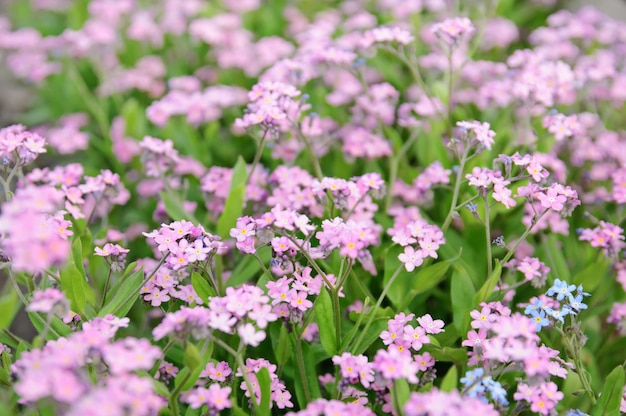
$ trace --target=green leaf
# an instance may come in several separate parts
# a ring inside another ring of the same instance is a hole
[[[542,242],[542,246],[547,257],[547,262],[556,278],[568,282],[572,282],[569,268],[562,249],[555,235],[551,234],[544,237]]]
[[[474,303],[475,289],[471,279],[465,269],[459,266],[460,267],[455,267],[452,277],[451,284],[451,301],[453,316],[453,321],[454,325],[460,333],[464,333],[469,322],[469,314],[474,307]]]
[[[500,278],[502,271],[502,266],[500,261],[496,260],[496,266],[491,275],[487,279],[479,291],[474,297],[474,305],[478,305],[482,302],[486,300],[493,291]]]
[[[392,403],[396,404],[397,403],[399,407],[397,410],[398,414],[403,414],[403,409],[404,405],[409,399],[411,391],[407,380],[403,379],[396,379],[394,382],[394,388],[391,389],[391,393]]]
[[[268,369],[266,367],[262,367],[256,374],[257,379],[259,386],[261,395],[261,399],[257,411],[259,416],[270,416],[271,396],[271,381]]]
[[[63,321],[56,317],[52,317],[50,320],[50,327],[46,333],[46,340],[54,340],[60,337],[66,337],[70,335],[72,331]],[[40,313],[36,312],[29,312],[28,315],[35,328],[39,334],[44,333],[44,328],[46,327],[48,318],[44,315]]]
[[[457,386],[458,378],[458,372],[457,368],[454,364],[448,371],[443,379],[441,383],[440,389],[445,392],[449,392],[454,390]]]
[[[321,393],[319,383],[317,379],[317,372],[315,366],[314,354],[310,346],[306,343],[302,343],[302,352],[304,364],[305,376],[310,392],[312,400],[321,397]],[[306,407],[306,402],[304,398],[304,391],[300,375],[295,371],[294,380],[297,400],[302,408]],[[297,367],[295,360],[295,356],[292,356],[293,361],[291,367],[296,370]],[[292,340],[291,346],[295,349],[293,337],[290,337]]]
[[[143,268],[141,268],[124,279],[116,290],[111,292],[115,294],[99,312],[98,316],[102,317],[108,314],[113,314],[119,317],[124,317],[128,312],[136,301],[140,294],[140,290],[144,282],[144,273]]]
[[[389,318],[378,318],[373,320],[368,330],[359,346],[355,345],[351,348],[353,355],[359,355],[366,351],[375,341],[379,339],[380,333],[386,329],[388,325]]]
[[[235,401],[236,400],[231,400],[232,404],[232,412],[233,416],[249,416],[249,413],[247,413],[240,407],[238,405]]]
[[[12,324],[13,320],[19,309],[20,304],[17,302],[18,298],[17,293],[10,284],[5,284],[5,292],[0,299],[0,330],[8,328]]]
[[[201,358],[198,350],[196,346],[191,342],[187,342],[185,349],[184,361],[183,362],[191,371],[196,370],[200,366],[201,362]]]
[[[137,138],[143,137],[145,134],[146,121],[144,108],[140,105],[136,99],[130,98],[125,102],[120,111],[126,125],[125,130],[126,135]]]
[[[245,195],[245,190],[247,179],[247,164],[240,155],[233,169],[233,173],[231,182],[229,195],[225,203],[224,210],[218,221],[217,229],[218,235],[224,238],[229,238],[230,229],[235,227],[237,219],[242,215]]]
[[[202,300],[206,303],[209,298],[216,296],[215,292],[206,280],[206,279],[196,272],[192,272],[191,278],[193,287],[195,291]]]
[[[289,334],[285,325],[281,325],[279,334],[278,341],[274,347],[274,351],[277,361],[278,366],[282,367],[288,360],[292,350],[290,347]]]
[[[620,413],[620,406],[624,390],[625,380],[624,368],[620,365],[613,369],[607,378],[603,387],[601,396],[592,411],[591,416],[618,416]]]
[[[322,287],[319,295],[314,305],[314,310],[319,330],[321,344],[329,355],[332,356],[336,354],[337,348],[336,331],[331,297],[325,287]]]
[[[451,265],[457,260],[460,255],[460,251],[457,256],[451,259],[436,263],[418,271],[409,284],[410,291],[404,294],[400,309],[401,310],[406,309],[415,297],[435,287],[442,281]]]
[[[83,278],[78,270],[73,265],[69,265],[64,270],[60,272],[60,280],[61,286],[66,296],[71,304],[71,309],[82,316],[86,302],[86,297],[81,282]]]
[[[573,283],[577,285],[583,285],[584,290],[588,292],[594,292],[606,277],[606,273],[609,267],[608,262],[602,258],[592,262],[588,266],[573,277]]]
[[[174,220],[181,220],[183,219],[191,222],[195,224],[200,224],[200,223],[193,214],[188,212],[183,208],[182,201],[176,196],[172,192],[162,191],[159,194],[164,204],[167,215]]]
[[[252,279],[261,269],[261,267],[257,260],[251,255],[247,255],[237,265],[226,282],[226,286],[231,287],[236,287]],[[269,248],[265,250],[258,250],[257,254],[263,263],[267,265],[271,257],[271,251]]]
[[[436,348],[430,347],[426,344],[425,349],[429,351],[435,360],[440,361],[447,362],[451,362],[459,366],[463,366],[467,359],[467,350],[464,348],[449,348],[451,347]]]
[[[72,243],[71,255],[65,267],[60,273],[60,280],[61,286],[66,296],[70,302],[72,310],[80,315],[84,315],[84,308],[88,299],[91,305],[95,304],[95,294],[87,281],[85,271],[82,262],[82,244],[80,238],[76,238]]]

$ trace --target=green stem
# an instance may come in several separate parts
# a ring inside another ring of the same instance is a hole
[[[270,280],[274,280],[274,278],[271,272],[267,267],[259,256],[258,253],[254,252],[253,255],[254,256],[266,275],[267,275]]]
[[[385,197],[385,212],[387,212],[391,206],[393,194],[392,193],[393,186],[397,179],[398,169],[400,161],[418,137],[418,132],[415,130],[401,148],[399,152],[391,158],[389,179],[389,183],[386,196]]]
[[[162,350],[162,357],[157,360],[149,374],[153,377],[156,375],[159,369],[165,358],[166,354],[171,348],[175,343],[175,340],[170,340]]]
[[[145,278],[140,287],[140,288],[146,285],[149,280],[153,277],[161,266],[162,266],[169,255],[169,253],[166,253],[161,259],[153,271]],[[134,292],[130,292],[118,308],[121,308],[135,296],[137,294]],[[117,314],[118,311],[119,313],[119,309],[117,309],[112,312],[113,315]]]
[[[585,374],[585,370],[580,357],[580,350],[575,343],[572,343],[568,336],[564,332],[562,329],[555,325],[555,327],[560,334],[564,343],[572,358],[575,366],[576,372],[582,384],[584,389],[589,396],[594,406],[597,401],[595,395],[591,386]]]
[[[242,352],[244,345],[241,341],[237,351],[232,348],[223,341],[217,338],[212,337],[216,344],[223,348],[235,358],[237,365],[241,370],[242,376],[248,390],[250,394],[250,398],[252,402],[255,409],[257,409],[259,404],[258,403],[251,383],[247,374],[244,362],[243,363]]]
[[[347,350],[356,335],[358,328],[359,328],[366,313],[366,309],[369,303],[370,299],[369,297],[366,297],[363,303],[363,306],[356,323],[354,329],[349,334],[349,336],[345,343],[346,346],[345,349],[341,349],[338,354],[339,355],[340,355]]]
[[[447,111],[448,120],[447,127],[447,134],[449,139],[452,139],[453,118],[452,109],[452,95],[454,79],[454,75],[452,65],[452,49],[450,49],[448,53],[449,76],[448,83]]]
[[[356,342],[353,349],[353,352],[359,348],[362,341],[364,337],[367,333],[373,321],[375,316],[387,293],[391,286],[399,275],[404,266],[405,265],[401,264],[391,277],[389,281],[385,286],[374,307],[370,313],[368,320],[364,328]]]
[[[100,310],[104,307],[106,300],[107,293],[109,288],[110,280],[112,273],[112,269],[110,266],[109,269],[105,282],[102,298],[100,306]]]
[[[268,130],[266,130],[261,138],[256,152],[253,161],[250,171],[247,176],[246,183],[244,187],[247,187],[259,162],[263,152],[264,146],[268,132]]]
[[[485,234],[486,238],[487,258],[487,269],[488,273],[487,276],[491,276],[492,272],[493,263],[492,254],[491,240],[490,217],[489,206],[487,193],[485,192],[483,198],[485,205]]]
[[[414,79],[419,85],[430,102],[432,106],[437,112],[442,121],[446,121],[446,118],[439,108],[439,107],[434,101],[431,94],[429,94],[429,90],[421,76],[417,68],[417,64],[410,61],[404,54],[405,53],[400,53],[393,49],[389,48],[384,49],[388,51],[402,61],[409,70],[411,74]]]
[[[543,213],[536,217],[532,219],[530,224],[522,235],[517,241],[513,247],[509,250],[501,262],[503,264],[507,262],[512,257],[519,246],[526,238],[531,231],[534,227],[549,210],[547,208]]]
[[[454,214],[456,211],[460,188],[462,182],[464,169],[468,154],[469,150],[469,146],[466,145],[463,154],[461,158],[456,177],[454,189],[452,202],[449,211],[442,227],[442,231],[445,232],[448,228],[453,220]]]
[[[179,385],[175,389],[170,396],[169,400],[170,406],[171,411],[173,416],[180,416],[178,405],[178,398],[185,384],[189,379],[191,377],[192,371],[189,371],[181,381]]]
[[[331,290],[331,294],[333,303],[333,310],[335,325],[335,329],[336,345],[339,346],[341,345],[341,312],[338,293],[340,288],[338,287]]]
[[[304,365],[304,361],[302,351],[300,334],[297,334],[294,332],[296,351],[296,359],[301,380],[303,387],[304,394],[307,405],[311,400],[311,396],[306,375],[306,371]]]
[[[323,175],[319,161],[313,150],[312,144],[306,135],[302,134],[300,130],[299,126],[296,126],[297,135],[303,142],[305,146],[307,151],[311,157],[311,160],[316,177],[320,180],[323,178]]]

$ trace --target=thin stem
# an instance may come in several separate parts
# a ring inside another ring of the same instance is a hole
[[[366,324],[355,344],[353,351],[357,351],[364,337],[367,333],[373,321],[375,316],[387,293],[391,286],[399,275],[404,266],[405,265],[401,264],[391,277],[389,281],[384,288],[375,305],[372,311],[369,311],[370,315]]]
[[[419,84],[427,98],[428,98],[432,106],[436,111],[442,121],[445,121],[446,119],[443,113],[441,112],[440,107],[434,100],[431,94],[429,94],[428,89],[417,68],[417,65],[410,61],[404,54],[405,53],[400,53],[395,50],[391,48],[383,48],[395,56],[402,61],[409,70],[411,74],[415,81]]]
[[[485,192],[483,198],[485,205],[485,231],[487,254],[487,266],[488,276],[491,276],[492,272],[493,263],[492,254],[491,239],[490,218],[489,205],[487,193]]]
[[[267,267],[260,257],[256,251],[253,255],[254,256],[261,267],[270,280],[274,280],[274,278],[271,272]]]
[[[341,349],[338,354],[339,355],[346,351],[347,350],[355,336],[361,324],[365,314],[367,306],[369,305],[370,299],[369,297],[366,297],[363,303],[363,305],[353,331],[351,331],[349,337],[345,343],[346,347],[345,349]]]
[[[589,396],[593,404],[595,405],[597,401],[595,395],[591,386],[587,378],[584,373],[585,370],[580,357],[580,350],[574,343],[570,342],[569,338],[562,329],[555,325],[554,326],[560,334],[563,341],[566,347],[573,359],[576,371],[585,391]]]
[[[461,184],[462,182],[464,169],[470,147],[469,145],[466,145],[463,153],[461,158],[456,177],[451,206],[443,225],[441,229],[444,233],[447,230],[453,219],[454,214],[456,210],[460,189]]]
[[[509,250],[501,262],[503,264],[507,262],[512,257],[519,246],[526,238],[531,231],[534,227],[548,211],[547,208],[543,213],[533,219],[530,224],[522,235],[517,241],[515,245]]]
[[[453,120],[452,109],[452,95],[454,79],[454,74],[452,64],[452,50],[451,47],[448,53],[449,76],[448,83],[447,111],[448,118],[447,129],[448,138],[452,139],[452,124]]]
[[[165,358],[166,354],[176,342],[175,340],[170,340],[162,350],[162,357],[157,360],[154,365],[151,371],[150,370],[150,375],[154,377],[158,371]]]
[[[97,209],[102,198],[104,194],[104,192],[100,192],[94,203],[93,209],[91,210],[90,214],[87,219],[85,225],[85,230],[86,230],[94,216]]]
[[[217,344],[223,348],[235,358],[237,365],[241,370],[242,376],[248,390],[250,394],[250,398],[252,402],[255,409],[258,407],[258,403],[253,388],[246,371],[245,365],[243,361],[242,355],[242,351],[244,344],[240,342],[240,344],[237,351],[236,351],[231,347],[223,341],[215,337],[211,337]]]
[[[193,371],[189,371],[181,381],[179,385],[175,389],[170,396],[169,400],[170,406],[171,411],[173,416],[179,416],[180,414],[178,407],[178,397],[182,391],[182,389],[191,376]]]
[[[311,400],[311,396],[306,375],[306,371],[304,365],[304,360],[302,352],[300,333],[299,335],[294,332],[296,351],[296,355],[297,359],[296,359],[301,380],[303,387],[304,394],[306,403],[309,403]]]
[[[465,206],[470,203],[476,199],[480,197],[480,195],[476,195],[458,204],[455,208],[455,210],[457,210]]]
[[[110,281],[112,273],[112,269],[110,266],[109,269],[105,282],[102,298],[100,306],[100,310],[104,307],[106,300],[107,293],[109,288]]]
[[[317,179],[321,180],[323,177],[323,175],[319,161],[314,152],[312,145],[310,141],[306,135],[302,134],[300,130],[299,126],[296,126],[297,135],[303,142],[305,146],[307,151],[311,156],[311,160]]]
[[[400,161],[418,137],[418,133],[416,129],[404,144],[398,153],[391,158],[389,179],[389,183],[386,196],[385,197],[385,212],[387,212],[391,205],[393,196],[392,189],[393,191],[393,186],[397,179],[398,169]]]
[[[331,292],[333,304],[333,310],[335,325],[335,330],[336,344],[337,346],[341,345],[341,312],[338,293],[340,288],[333,288]]]
[[[248,174],[246,181],[246,186],[248,185],[259,162],[263,152],[264,146],[267,136],[269,130],[266,130],[261,138],[256,152],[253,161],[250,171]]]
[[[153,277],[161,266],[162,266],[169,255],[169,253],[166,253],[161,259],[153,271],[145,278],[140,287],[140,288],[146,285],[149,280]],[[118,308],[121,308],[134,297],[136,293],[132,292],[127,295],[127,296]],[[120,310],[117,309],[112,312],[113,316],[114,315]]]

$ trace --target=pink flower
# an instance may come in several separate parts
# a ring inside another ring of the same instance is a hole
[[[167,302],[170,298],[167,290],[162,290],[156,287],[151,290],[151,292],[144,296],[144,301],[150,301],[152,306],[156,307],[160,306],[163,302]]]
[[[433,320],[430,314],[427,314],[423,316],[416,319],[420,326],[424,329],[426,333],[431,334],[437,334],[443,332],[444,322],[441,320]]]
[[[414,269],[422,264],[424,256],[422,250],[416,250],[412,247],[408,246],[404,248],[404,253],[402,253],[398,256],[399,260],[403,263],[405,267],[408,272],[412,272]]]
[[[257,346],[265,339],[266,335],[264,331],[257,331],[253,324],[248,323],[240,326],[237,331],[241,339],[244,344],[253,346]]]

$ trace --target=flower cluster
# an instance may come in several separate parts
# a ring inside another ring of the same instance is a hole
[[[197,339],[209,337],[214,329],[230,335],[236,331],[244,344],[254,346],[259,345],[266,337],[265,329],[268,323],[279,319],[276,315],[272,313],[269,304],[269,297],[265,295],[261,289],[254,286],[245,285],[237,288],[230,287],[226,289],[226,296],[220,297],[211,297],[207,307],[198,306],[191,308],[183,307],[178,311],[166,314],[163,320],[153,331],[153,336],[158,340],[168,336],[184,340],[191,336]]]
[[[324,279],[333,286],[336,282],[336,278],[332,275],[328,274],[323,277],[320,275],[312,276],[312,269],[309,267],[302,267],[296,264],[296,268],[289,276],[285,276],[275,281],[271,281],[266,284],[268,290],[267,294],[272,300],[273,310],[266,306],[264,313],[271,311],[275,315],[296,324],[301,321],[306,311],[312,308],[313,302],[307,298],[310,296],[317,296],[326,284]]]
[[[125,262],[126,258],[126,254],[130,252],[130,250],[116,244],[107,243],[101,248],[96,246],[93,253],[97,256],[104,257],[110,265],[113,272],[118,272],[124,269]]]
[[[123,205],[130,199],[130,193],[126,188],[119,175],[107,169],[101,170],[99,175],[93,177],[85,175],[83,165],[76,163],[72,163],[64,166],[58,166],[53,169],[46,168],[34,170],[24,177],[28,183],[35,185],[41,185],[53,187],[60,190],[63,196],[64,208],[73,218],[78,219],[84,218],[89,219],[106,216],[111,209],[113,205]]]
[[[461,414],[479,414],[485,416],[496,416],[500,414],[493,406],[478,399],[460,395],[458,391],[444,392],[434,387],[430,392],[422,393],[411,393],[410,398],[404,406],[404,410],[407,416],[431,416]]]
[[[406,30],[396,27],[378,27],[365,32],[362,37],[360,47],[366,48],[380,44],[391,44],[408,45],[412,44],[415,39],[411,33]]]
[[[475,27],[469,19],[464,17],[459,17],[457,18],[450,18],[438,23],[432,25],[431,30],[434,34],[446,44],[450,46],[455,46],[464,41],[469,39],[475,31]]]
[[[394,226],[392,235],[390,230],[387,231],[393,236],[392,240],[404,248],[404,252],[397,256],[408,272],[411,272],[417,267],[423,264],[424,260],[429,257],[436,259],[438,256],[437,251],[441,245],[445,244],[445,238],[442,231],[435,225],[428,224],[425,220],[420,218],[412,221],[405,225]]]
[[[245,364],[243,371],[245,371],[248,379],[253,388],[253,392],[258,403],[261,399],[261,392],[258,380],[256,374],[263,368],[267,369],[270,377],[271,397],[271,406],[275,406],[279,409],[292,408],[293,404],[290,400],[292,395],[286,388],[284,383],[279,379],[276,373],[277,366],[262,358],[258,359],[247,358]],[[245,393],[246,397],[251,397],[246,381],[242,381],[240,387]],[[236,374],[241,377],[243,375],[241,367]]]
[[[549,325],[550,321],[564,323],[565,316],[570,315],[575,316],[579,312],[589,307],[583,302],[585,297],[590,295],[582,290],[582,286],[571,285],[556,278],[553,286],[549,288],[544,297],[536,298],[531,299],[531,303],[526,308],[524,313],[529,316],[536,324],[536,331],[540,332],[541,328]]]
[[[188,221],[182,220],[173,222],[169,224],[162,224],[160,228],[149,233],[143,233],[156,246],[156,250],[164,257],[166,258],[165,263],[175,270],[182,268],[192,263],[204,263],[209,262],[211,258],[223,248],[223,245],[218,237],[208,233],[204,229],[201,225],[197,226]]]
[[[539,343],[538,330],[536,322],[518,313],[512,314],[510,309],[498,302],[488,304],[483,302],[481,310],[471,311],[471,327],[475,329],[468,332],[468,337],[461,345],[471,347],[469,365],[480,365],[484,371],[473,372],[473,381],[469,382],[468,387],[478,386],[477,394],[481,392],[480,385],[484,386],[483,380],[493,377],[492,373],[503,363],[509,363],[508,371],[522,371],[527,379],[527,384],[520,383],[514,399],[529,401],[533,410],[545,415],[550,414],[563,395],[556,390],[556,384],[549,381],[550,376],[567,377],[565,366],[569,365],[558,357],[559,352]],[[495,386],[496,395],[491,398],[502,405],[507,396]],[[523,395],[522,387],[537,392],[549,391],[551,400],[547,400],[545,393]]]
[[[530,281],[533,286],[540,287],[544,285],[546,281],[548,273],[550,272],[550,268],[537,258],[526,256],[524,258],[518,259],[513,259],[504,264],[504,266],[522,273],[526,281]]]
[[[17,166],[23,166],[32,162],[41,154],[46,152],[45,147],[47,143],[45,139],[35,133],[27,131],[25,127],[21,125],[14,125],[0,129],[0,157],[4,170],[8,165]]]
[[[70,221],[64,219],[61,209],[64,198],[63,192],[51,186],[26,186],[17,190],[12,200],[4,204],[0,218],[0,231],[3,236],[1,243],[2,249],[10,262],[13,269],[17,271],[25,271],[31,273],[39,273],[50,267],[61,267],[68,257],[70,248],[69,236],[73,235]],[[23,231],[31,229],[31,233]]]
[[[166,404],[166,400],[154,392],[150,379],[141,377],[134,372],[138,370],[150,370],[156,361],[162,354],[159,348],[151,345],[147,339],[124,338],[114,342],[113,338],[119,328],[128,326],[129,318],[122,319],[109,315],[83,324],[82,330],[55,341],[49,341],[43,348],[23,352],[12,368],[16,378],[15,389],[23,403],[33,403],[43,399],[49,399],[67,409],[67,415],[96,414],[122,414],[127,409],[132,409],[136,415],[153,415]]]
[[[590,229],[588,228],[580,230],[579,235],[579,240],[584,241],[588,241],[592,247],[601,247],[607,257],[613,257],[618,255],[626,246],[624,234],[623,235],[624,230],[617,225],[604,221],[600,221],[599,225]]]
[[[286,84],[279,82],[262,82],[254,86],[249,94],[250,102],[247,107],[247,111],[243,118],[237,119],[236,126],[240,128],[248,128],[259,124],[264,131],[271,131],[276,134],[289,128],[290,124],[298,120],[302,111],[304,110],[302,103],[293,99],[301,95],[301,92],[291,85]]]

